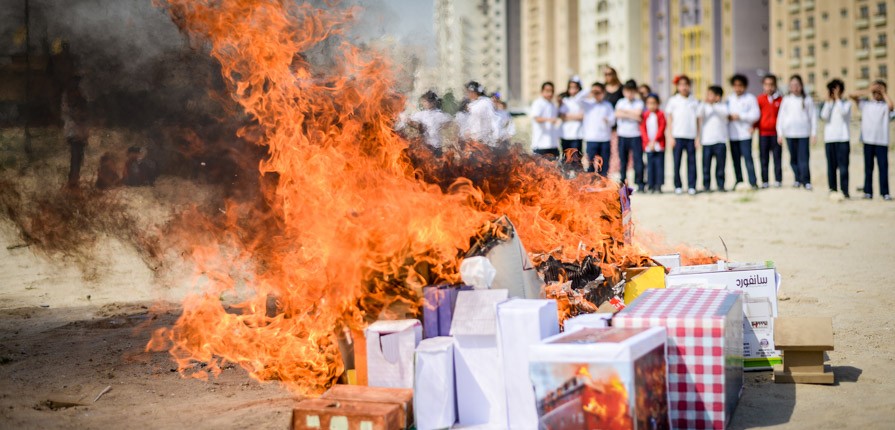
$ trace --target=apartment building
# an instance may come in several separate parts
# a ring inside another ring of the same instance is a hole
[[[554,81],[560,90],[564,89],[567,78],[579,73],[579,0],[522,0],[521,15],[521,65],[522,69],[521,84],[523,102],[528,103],[538,97],[541,83],[545,81]]]
[[[644,37],[641,25],[641,5],[638,1],[618,0],[579,0],[579,74],[587,83],[602,79],[602,68],[608,65],[616,68],[622,80],[630,78],[642,79],[641,61],[643,61],[643,55],[641,51],[641,38]]]

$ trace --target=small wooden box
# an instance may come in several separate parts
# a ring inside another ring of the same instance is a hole
[[[399,406],[400,418],[405,428],[409,428],[413,425],[414,419],[413,411],[412,407],[413,403],[413,389],[373,387],[336,384],[322,396],[323,399],[343,401],[386,403],[394,404]]]
[[[400,406],[394,403],[382,403],[351,401],[341,401],[321,398],[304,400],[298,403],[293,410],[292,428],[296,430],[399,430],[403,428],[401,419]]]
[[[780,317],[775,320],[774,333],[776,347],[783,352],[783,369],[774,371],[774,381],[780,383],[834,384],[835,380],[833,373],[825,371],[825,351],[834,350],[832,318],[784,318]]]

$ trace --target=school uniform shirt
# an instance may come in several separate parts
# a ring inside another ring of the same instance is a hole
[[[760,117],[760,111],[756,97],[748,92],[741,95],[731,94],[727,100],[727,106],[729,111],[729,115],[739,115],[740,119],[729,122],[729,137],[731,141],[738,141],[751,140],[752,136],[752,129],[754,124]]]
[[[693,139],[697,138],[697,113],[700,103],[692,94],[688,97],[684,97],[680,94],[676,94],[669,99],[666,105],[665,112],[666,116],[671,118],[672,124],[672,135],[674,138]]]
[[[498,140],[498,133],[494,126],[496,116],[496,112],[492,101],[486,97],[480,97],[469,104],[469,114],[465,121],[467,122],[466,129],[468,138],[485,144],[491,146],[496,145]]]
[[[717,144],[725,144],[728,139],[728,118],[729,113],[726,103],[719,102],[713,104],[705,103],[701,103],[699,107],[698,114],[702,120],[701,139],[701,144],[705,146]]]
[[[552,149],[558,147],[558,130],[556,130],[554,124],[550,122],[538,122],[534,119],[538,117],[556,119],[558,115],[558,108],[550,101],[542,97],[540,97],[532,103],[529,112],[529,117],[532,118],[531,145],[531,149]]]
[[[410,120],[423,125],[424,129],[426,143],[435,148],[442,148],[441,135],[442,128],[452,120],[451,116],[438,109],[418,111],[411,116]]]
[[[600,102],[590,99],[586,99],[581,101],[584,109],[583,132],[583,137],[586,142],[607,142],[611,140],[612,129],[615,122],[614,110],[612,104],[605,100]]]
[[[776,129],[778,113],[782,102],[782,96],[776,92],[772,95],[762,94],[757,99],[760,112],[760,118],[757,124],[760,136],[776,136]]]
[[[815,112],[815,106],[813,100],[809,97],[800,97],[790,94],[783,97],[778,114],[776,127],[777,131],[777,135],[787,138],[806,138],[816,136],[817,116]]]
[[[663,111],[650,112],[645,110],[642,114],[642,120],[640,124],[641,137],[642,141],[643,149],[646,150],[650,142],[656,142],[658,148],[656,151],[665,151],[665,141],[666,119]],[[650,153],[655,151],[646,151]]]
[[[640,122],[635,120],[621,118],[617,118],[617,133],[619,137],[631,138],[640,137]],[[644,107],[643,101],[638,98],[629,101],[627,98],[622,98],[616,103],[615,110],[637,110],[642,114]]]
[[[500,140],[507,140],[515,135],[515,127],[510,112],[506,110],[497,110],[495,124],[498,134]]]
[[[561,133],[561,138],[567,140],[573,140],[582,139],[582,120],[564,120],[561,125],[560,129]],[[562,104],[559,109],[559,114],[579,114],[583,112],[583,108],[581,103],[583,91],[581,92],[574,97],[566,97],[562,99]]]
[[[889,142],[889,121],[895,118],[892,111],[889,110],[885,101],[867,100],[863,100],[858,104],[861,111],[861,140],[865,144],[888,146]]]
[[[823,104],[820,115],[821,119],[825,121],[824,130],[824,142],[849,142],[850,138],[849,127],[851,104],[848,100],[841,99],[834,101],[827,101]]]

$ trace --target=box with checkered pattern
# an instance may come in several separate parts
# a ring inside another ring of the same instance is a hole
[[[612,320],[613,326],[630,328],[666,327],[668,337],[668,391],[671,426],[677,429],[724,429],[737,405],[743,386],[743,309],[741,292],[695,288],[648,290]]]

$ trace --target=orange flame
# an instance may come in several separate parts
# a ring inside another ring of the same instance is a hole
[[[183,218],[190,223],[173,235],[199,269],[196,281],[205,285],[202,293],[185,298],[182,315],[173,327],[157,330],[147,349],[170,351],[182,373],[201,378],[219,372],[224,363],[237,363],[259,380],[279,380],[299,395],[320,394],[344,372],[338,340],[347,330],[361,330],[369,320],[417,315],[420,310],[420,287],[436,281],[457,282],[460,257],[474,232],[499,215],[508,214],[530,252],[553,252],[570,261],[591,254],[599,256],[608,277],[619,270],[611,263],[642,262],[646,258],[639,248],[622,246],[617,185],[587,174],[567,182],[553,165],[511,149],[493,149],[472,143],[438,157],[415,149],[393,131],[393,124],[404,103],[395,93],[390,63],[341,39],[356,10],[333,7],[318,9],[290,0],[167,0],[166,8],[174,21],[191,37],[193,46],[207,46],[218,63],[231,95],[253,122],[238,134],[268,148],[267,157],[259,166],[263,204],[230,203],[217,219],[204,218],[196,210]],[[239,303],[227,308],[225,300]]]

